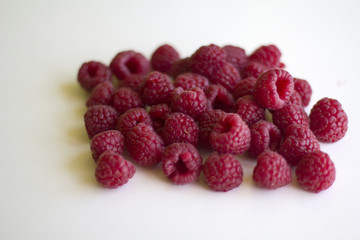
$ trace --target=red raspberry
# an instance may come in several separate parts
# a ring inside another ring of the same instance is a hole
[[[143,105],[139,94],[131,89],[123,87],[116,90],[111,99],[112,106],[121,114],[132,108],[142,107]]]
[[[295,105],[302,106],[302,99],[299,93],[298,92],[294,90],[291,96],[290,97],[289,102],[288,100],[287,104],[291,104]]]
[[[88,91],[90,91],[98,85],[99,83],[107,81],[111,81],[111,73],[110,69],[103,64],[99,62],[94,61],[90,61],[82,64],[78,72],[78,76],[77,77],[78,81],[82,88],[83,88]]]
[[[221,116],[225,115],[226,113],[220,110],[206,110],[200,114],[198,119],[199,129],[199,142],[201,146],[210,148],[209,136],[213,129],[216,123],[217,123]]]
[[[272,114],[273,123],[278,126],[281,131],[284,132],[288,126],[292,125],[293,124],[300,124],[304,125],[308,127],[309,125],[309,119],[305,111],[302,106],[298,105],[288,104],[282,108],[278,110],[273,111]]]
[[[296,78],[294,78],[294,90],[300,94],[302,102],[302,106],[305,107],[309,104],[311,99],[312,91],[310,84],[305,80]]]
[[[111,103],[111,97],[114,91],[114,89],[113,84],[109,81],[104,81],[106,82],[99,83],[92,91],[87,101],[86,102],[86,106],[89,107],[93,106],[94,105],[110,105]]]
[[[124,113],[120,116],[117,123],[116,128],[117,129],[126,137],[128,132],[139,123],[144,123],[150,125],[152,125],[152,121],[149,115],[145,109],[143,108],[132,108],[134,109],[130,109]]]
[[[146,75],[142,74],[132,74],[130,75],[129,75],[121,81],[120,86],[121,87],[126,87],[130,88],[134,91],[136,92],[140,92],[141,90],[142,85],[144,81]]]
[[[123,158],[120,154],[110,151],[105,151],[100,157],[98,161],[95,173],[96,180],[105,187],[110,188],[116,188],[123,185],[128,182],[128,180],[134,176],[136,169],[134,165],[130,162]]]
[[[343,109],[341,105],[337,100],[329,98],[323,98],[316,103],[311,110],[310,115],[310,127],[313,132],[317,138],[321,141],[326,142],[335,142],[339,140],[344,137],[347,131],[348,127],[348,120],[347,115]]]
[[[249,150],[249,154],[254,157],[256,157],[263,152],[269,150],[275,151],[278,147],[280,144],[282,136],[280,131],[275,124],[268,122],[264,120],[261,120],[256,123],[250,128],[251,136],[251,141]]]
[[[107,150],[120,154],[123,152],[124,146],[125,145],[124,138],[120,131],[114,130],[110,130],[99,133],[93,137],[91,141],[90,148],[92,152],[92,156],[95,161],[96,162],[97,162],[100,155]]]
[[[180,87],[181,87],[185,90],[192,89],[190,88],[198,87],[204,89],[209,86],[209,82],[207,78],[198,74],[189,72],[187,72],[177,76],[174,82],[174,84],[175,88]]]
[[[320,150],[320,146],[315,136],[309,128],[308,126],[296,124],[293,124],[288,127],[285,132],[285,137],[278,150],[278,153],[282,155],[288,162],[289,164],[293,165],[297,165],[303,156],[311,152],[315,151]]]
[[[233,155],[229,154],[220,155],[217,153],[212,153],[207,159],[203,167],[203,171],[205,180],[210,188],[216,191],[221,191],[225,192],[233,189],[237,187],[242,183],[243,173],[242,167],[240,163]]]
[[[207,98],[207,108],[210,109],[220,109],[226,112],[230,112],[233,110],[234,104],[234,100],[231,94],[223,86],[219,85],[210,84],[208,88],[204,91]]]
[[[129,131],[127,135],[125,140],[127,149],[135,162],[142,166],[148,167],[152,167],[157,165],[161,160],[162,153],[164,148],[163,140],[157,135],[152,126],[144,123],[139,123]]]
[[[249,61],[259,62],[260,63],[270,68],[279,67],[280,63],[281,52],[280,51],[275,45],[269,45],[267,46],[262,46],[255,50],[249,57]]]
[[[253,77],[247,77],[239,82],[237,86],[235,88],[233,92],[233,95],[234,99],[237,99],[243,96],[248,95],[252,95],[253,93],[253,89],[255,85],[257,79]]]
[[[246,65],[247,61],[247,56],[244,49],[242,48],[230,45],[226,45],[226,46],[222,47],[226,54],[226,61],[234,65],[239,72],[240,72],[242,68]]]
[[[163,128],[165,124],[165,119],[166,121],[167,116],[170,112],[170,107],[166,104],[160,104],[156,105],[152,105],[150,111],[149,110],[149,115],[153,123],[153,127],[157,133],[161,136],[163,135]]]
[[[199,114],[206,110],[207,106],[207,99],[204,92],[201,88],[196,87],[189,90],[185,90],[185,91],[180,87],[181,88],[176,88],[172,93],[171,104],[171,108],[172,112],[181,112],[186,114],[196,119]]]
[[[226,153],[235,154],[233,155],[241,154],[247,151],[250,146],[250,131],[248,127],[238,114],[228,113],[219,119],[219,120],[215,125],[210,135],[210,143],[212,148],[216,151],[221,154]]]
[[[221,85],[226,88],[229,92],[232,92],[237,84],[240,82],[241,78],[239,73],[237,69],[230,63],[225,62],[222,67],[214,71],[214,72],[209,78],[212,83]]]
[[[184,58],[179,60],[173,64],[171,71],[171,76],[173,76],[175,78],[179,75],[183,73],[189,72],[190,70],[189,66],[190,62],[190,58],[188,57],[189,58]]]
[[[113,107],[105,105],[94,105],[96,106],[89,107],[87,111],[84,116],[85,127],[87,132],[88,136],[90,139],[97,134],[104,131],[111,130],[115,129],[116,123],[119,115],[118,113]]]
[[[254,98],[258,103],[260,105],[266,108],[273,110],[279,109],[283,107],[290,98],[294,88],[294,84],[292,76],[288,72],[284,70],[278,69],[272,69],[260,75],[255,85],[253,94]]]
[[[174,87],[168,75],[155,71],[150,73],[145,77],[144,84],[141,90],[141,96],[144,102],[145,103],[149,105],[154,105],[164,103],[170,103],[171,95],[172,90],[173,91]]]
[[[150,64],[148,60],[141,54],[131,50],[127,51],[119,52],[112,60],[110,64],[110,67],[112,71],[119,80],[121,80],[132,74],[147,74],[150,70]]]
[[[193,118],[183,113],[172,113],[167,116],[164,127],[162,137],[165,143],[165,145],[169,145],[176,142],[187,142],[197,146],[198,140],[199,129],[197,124]]]
[[[302,188],[308,191],[316,193],[329,188],[334,182],[336,177],[336,173],[335,166],[328,154],[320,151],[315,151],[304,156],[299,163],[295,171],[298,182]]]
[[[171,74],[172,67],[176,61],[177,62],[180,58],[179,53],[171,46],[167,44],[166,44],[157,48],[153,54],[152,54],[150,62],[151,62],[152,67],[155,71],[159,71],[167,74]]]
[[[252,96],[248,95],[247,95],[238,99],[235,104],[236,113],[238,113],[242,119],[249,127],[260,120],[265,119],[265,109],[259,106],[254,100]]]
[[[165,175],[174,183],[179,185],[193,182],[197,179],[200,174],[202,161],[202,158],[194,146],[188,143],[173,143],[165,148],[162,158],[162,168]]]
[[[270,189],[276,189],[287,185],[291,182],[292,178],[291,174],[291,170],[285,159],[280,155],[275,152],[271,151],[266,151],[262,153],[257,157],[257,164],[253,172],[253,179],[255,183],[259,186],[263,188]]]
[[[266,66],[260,63],[256,62],[248,62],[242,70],[241,73],[242,78],[252,77],[257,78],[263,73],[269,70],[270,69]]]

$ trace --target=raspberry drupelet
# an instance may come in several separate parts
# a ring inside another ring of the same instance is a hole
[[[87,62],[83,63],[79,69],[77,77],[78,81],[82,88],[83,88],[88,91],[90,91],[95,88],[98,84],[103,83],[101,82],[111,81],[111,76],[112,74],[110,69],[102,63],[101,62],[93,61],[89,61],[91,62]]]
[[[99,133],[93,137],[91,141],[90,148],[92,152],[92,156],[95,162],[97,162],[100,155],[107,150],[120,154],[122,153],[125,145],[124,138],[120,131],[116,130],[110,130]]]
[[[303,107],[302,100],[302,99],[299,93],[294,89],[294,90],[291,96],[290,97],[289,102],[288,100],[287,104],[291,104],[298,105]]]
[[[245,66],[241,71],[241,75],[243,79],[244,78],[253,77],[257,79],[261,74],[269,70],[270,69],[266,66],[260,63],[256,62],[248,62]]]
[[[281,53],[279,49],[274,45],[269,45],[265,46],[262,46],[255,50],[248,58],[249,61],[257,62],[262,64],[270,68],[275,68],[280,66],[280,61]]]
[[[162,72],[167,74],[171,74],[171,71],[174,64],[176,62],[180,59],[179,53],[172,46],[168,44],[164,44],[157,48],[152,55],[151,58],[150,62],[153,69],[153,70]]]
[[[128,110],[134,108],[142,107],[143,105],[140,95],[136,92],[131,89],[126,87],[122,87],[122,88],[117,89],[114,93],[111,98],[111,105],[120,113],[118,114],[122,114]]]
[[[253,93],[253,89],[257,80],[256,78],[252,77],[248,77],[246,78],[241,80],[234,89],[234,91],[232,92],[234,99],[237,99],[243,96],[248,95],[252,95]]]
[[[241,81],[241,77],[240,74],[236,68],[230,63],[225,62],[222,67],[215,70],[213,74],[209,77],[211,83],[216,84],[222,85],[224,87],[230,92],[234,91],[234,89],[239,82]]]
[[[282,108],[278,110],[272,111],[272,116],[273,122],[284,133],[287,127],[293,124],[301,124],[306,126],[309,127],[309,118],[306,113],[302,106],[298,105],[291,104],[287,104]]]
[[[181,112],[186,114],[196,119],[200,113],[201,114],[207,107],[207,99],[204,92],[201,88],[196,87],[188,90],[184,90],[180,87],[175,89],[172,93],[171,102],[171,111],[174,112]]]
[[[145,74],[133,74],[129,75],[120,82],[119,87],[126,87],[130,88],[134,91],[139,93],[141,90],[141,88],[146,76]]]
[[[183,73],[177,76],[174,82],[174,86],[175,88],[180,87],[186,90],[196,87],[203,88],[201,89],[206,89],[209,85],[209,80],[205,77],[199,74],[188,72],[184,73]]]
[[[141,96],[144,103],[148,105],[154,105],[164,103],[168,103],[169,105],[171,98],[171,93],[174,89],[173,83],[171,81],[169,76],[163,73],[157,71],[153,71],[147,75],[144,81],[144,85],[142,87],[141,92]]]
[[[226,112],[230,112],[233,111],[234,105],[234,99],[230,92],[227,91],[223,86],[219,85],[210,84],[208,88],[204,91],[207,98],[207,109],[218,109],[222,110]]]
[[[299,94],[301,97],[302,106],[305,107],[309,105],[311,98],[312,93],[312,89],[310,85],[307,80],[296,78],[294,78],[294,90],[299,93]]]
[[[178,60],[174,63],[171,70],[171,74],[170,75],[174,78],[175,78],[179,75],[183,73],[190,72],[189,63],[190,65],[190,57],[189,57]]]
[[[116,129],[120,131],[123,135],[125,137],[126,137],[128,132],[139,123],[144,123],[150,125],[152,125],[152,121],[149,115],[145,109],[143,108],[132,108],[134,109],[130,109],[124,113],[119,117],[117,122]]]
[[[167,116],[170,112],[170,107],[166,104],[159,104],[157,105],[152,105],[149,112],[149,115],[153,123],[153,127],[157,133],[161,136],[163,135],[163,128],[165,124],[165,119],[166,121]]]
[[[217,123],[221,116],[222,116],[227,113],[220,110],[207,110],[205,111],[199,115],[198,121],[199,127],[199,144],[204,147],[210,148],[209,136],[213,129],[216,123]]]
[[[230,45],[226,45],[226,46],[222,47],[226,54],[226,61],[230,63],[240,72],[242,68],[246,65],[247,61],[247,57],[246,53],[244,49],[239,47]]]
[[[250,127],[255,123],[261,120],[265,119],[265,109],[258,105],[254,100],[252,96],[248,95],[247,95],[238,99],[235,103],[235,109],[237,114],[239,114],[243,121]]]
[[[114,130],[116,125],[117,120],[119,115],[117,111],[113,107],[105,105],[94,105],[96,106],[89,107],[84,116],[85,127],[89,138],[91,139],[97,134],[104,131],[110,130]]]
[[[104,81],[106,82],[99,83],[92,91],[87,101],[86,102],[86,106],[89,107],[96,105],[110,105],[111,103],[111,97],[115,90],[113,84],[109,81]]]

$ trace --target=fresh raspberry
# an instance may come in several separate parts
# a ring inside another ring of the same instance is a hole
[[[309,119],[305,111],[302,106],[298,105],[288,104],[282,108],[278,110],[273,111],[272,114],[273,123],[278,126],[281,131],[284,132],[288,126],[292,125],[293,124],[301,124],[307,126],[309,126]]]
[[[125,139],[126,147],[134,161],[142,166],[148,167],[152,167],[157,165],[161,160],[162,153],[164,148],[163,142],[159,135],[155,132],[151,125],[143,123],[139,123],[129,131]]]
[[[114,92],[114,88],[113,84],[109,81],[104,81],[106,82],[99,83],[92,91],[87,101],[86,102],[86,106],[89,107],[93,106],[94,105],[110,105],[111,103],[111,97]]]
[[[120,116],[117,122],[116,129],[117,129],[122,133],[124,137],[126,137],[128,132],[139,123],[144,123],[150,125],[152,125],[152,121],[149,115],[145,109],[143,108],[132,108],[134,109],[130,109],[124,113]]]
[[[241,76],[242,78],[253,77],[257,79],[261,74],[269,70],[270,69],[266,66],[260,63],[256,62],[248,62],[242,70],[241,72]]]
[[[210,135],[210,143],[212,148],[216,151],[221,154],[226,153],[235,154],[233,155],[241,154],[248,150],[250,146],[250,131],[248,127],[238,114],[228,113],[219,119],[219,121],[215,125]]]
[[[293,124],[288,127],[285,132],[285,137],[278,150],[278,153],[282,155],[288,162],[289,164],[293,165],[297,165],[303,156],[311,152],[315,151],[320,150],[320,146],[315,136],[312,132],[308,126],[297,124]]]
[[[201,88],[196,87],[189,90],[184,90],[180,87],[175,89],[172,93],[171,104],[171,111],[174,112],[181,112],[186,114],[196,119],[200,113],[202,113],[207,107],[207,99],[204,92]]]
[[[274,45],[269,45],[267,46],[262,46],[257,49],[249,56],[248,60],[251,61],[258,62],[268,67],[272,68],[277,67],[280,65],[280,61],[281,53],[279,49]]]
[[[190,58],[188,57],[189,58],[184,58],[179,60],[173,64],[171,71],[171,76],[175,78],[179,75],[183,73],[189,72],[190,70],[189,66],[190,62]]]
[[[336,171],[335,166],[333,162],[330,158],[328,154],[320,151],[315,151],[304,156],[299,163],[297,167],[295,172],[298,182],[302,188],[308,191],[316,193],[329,188],[334,182],[336,177]]]
[[[259,186],[263,188],[270,189],[276,189],[287,185],[291,182],[292,178],[291,174],[291,170],[288,164],[284,158],[276,152],[270,151],[266,151],[262,153],[257,157],[257,164],[254,169],[253,174],[253,179],[255,183]]]
[[[238,99],[235,104],[236,113],[238,113],[242,119],[249,127],[260,120],[265,119],[265,109],[259,106],[255,101],[252,96],[248,95],[247,95]]]
[[[137,52],[130,50],[128,51],[123,51],[118,53],[112,60],[110,64],[110,67],[112,71],[119,80],[121,80],[132,74],[147,74],[150,70],[150,64],[148,60],[141,54]]]
[[[272,69],[260,75],[254,87],[253,95],[258,104],[266,108],[273,110],[279,109],[283,107],[289,99],[294,89],[294,84],[292,76],[288,72],[284,70],[278,69]]]
[[[258,122],[251,126],[250,130],[251,134],[251,141],[249,151],[248,151],[250,156],[256,157],[263,152],[269,150],[276,151],[281,142],[282,136],[280,131],[276,125],[270,122],[263,120],[258,121]]]
[[[167,44],[166,44],[157,48],[152,55],[150,60],[152,67],[155,71],[159,71],[167,74],[171,74],[172,67],[176,61],[177,62],[180,58],[179,53],[171,46]]]
[[[302,99],[299,93],[298,92],[294,90],[291,96],[290,97],[289,102],[288,100],[287,104],[291,104],[295,105],[302,106]]]
[[[140,92],[141,90],[142,85],[144,81],[146,75],[142,74],[133,74],[129,75],[120,82],[120,87],[126,87],[130,88],[134,91],[136,92]]]
[[[96,106],[89,107],[86,112],[84,116],[85,127],[89,138],[91,139],[97,134],[104,131],[111,130],[115,129],[116,123],[119,115],[117,111],[113,107],[105,105],[94,105]]]
[[[82,64],[78,72],[78,76],[77,77],[78,81],[82,88],[83,88],[88,91],[90,91],[98,85],[99,83],[107,81],[111,81],[111,70],[103,64],[99,62],[93,61],[89,61],[91,62],[86,62]]]
[[[233,155],[229,154],[220,155],[217,153],[212,153],[207,159],[203,167],[203,171],[206,182],[210,188],[216,191],[221,191],[225,192],[233,189],[237,187],[242,183],[243,173],[242,167],[240,163]]]
[[[210,109],[220,109],[226,112],[230,112],[233,110],[234,104],[234,100],[232,95],[223,86],[219,85],[210,84],[208,88],[205,89],[205,94],[207,98],[207,108]]]
[[[149,115],[153,123],[153,127],[157,133],[161,136],[163,136],[163,128],[165,124],[165,119],[166,121],[167,116],[170,112],[170,107],[166,104],[159,104],[157,105],[152,105],[149,112]]]
[[[141,90],[141,96],[144,102],[145,103],[149,105],[154,105],[164,103],[170,103],[171,97],[171,92],[173,91],[174,87],[168,75],[155,71],[153,71],[147,75],[144,81],[144,84]]]
[[[302,102],[302,106],[305,107],[309,105],[311,99],[312,91],[310,84],[305,80],[296,78],[294,78],[294,90],[300,94]]]
[[[165,143],[165,145],[169,145],[176,142],[187,142],[197,146],[198,140],[199,129],[197,124],[193,118],[183,113],[172,113],[167,116],[163,130],[163,134],[162,137]]]
[[[193,182],[197,179],[200,174],[202,162],[202,158],[194,146],[188,143],[173,143],[165,148],[162,157],[162,168],[165,175],[174,183],[180,185],[189,183]]]
[[[105,187],[110,188],[116,188],[123,185],[128,182],[128,180],[134,176],[136,169],[134,165],[130,162],[123,158],[120,154],[110,151],[105,151],[100,157],[98,161],[95,173],[96,180]]]
[[[286,69],[286,65],[282,62],[280,62],[278,66],[278,68],[284,69],[285,67]]]
[[[348,120],[347,115],[343,109],[341,105],[337,100],[329,98],[323,98],[316,103],[311,110],[310,115],[310,127],[313,132],[317,138],[321,141],[326,142],[335,142],[339,140],[344,137],[347,131],[348,127]]]
[[[226,61],[232,64],[240,72],[242,68],[246,65],[247,61],[247,56],[244,49],[242,48],[230,45],[226,45],[226,46],[222,47],[226,54]]]
[[[237,99],[243,96],[248,95],[252,95],[253,93],[253,89],[255,85],[257,79],[253,77],[247,77],[239,82],[235,87],[233,91],[233,95],[234,99]]]
[[[120,154],[123,152],[124,146],[125,145],[124,138],[120,131],[114,130],[110,130],[99,133],[93,137],[91,141],[90,148],[92,152],[92,156],[95,161],[96,162],[97,162],[100,155],[107,150]]]
[[[129,88],[124,87],[116,90],[111,99],[112,106],[121,114],[132,108],[142,107],[143,106],[140,95],[136,92]]]
[[[177,76],[174,82],[174,88],[181,87],[185,90],[192,89],[190,88],[198,87],[204,89],[209,86],[209,80],[205,77],[195,73],[187,72]]]
[[[200,114],[198,118],[199,130],[199,143],[201,146],[210,148],[209,136],[213,129],[216,123],[217,123],[221,116],[225,115],[226,113],[220,110],[206,110]]]
[[[240,82],[241,78],[239,73],[237,69],[230,63],[225,62],[222,67],[215,70],[213,74],[209,77],[211,83],[221,85],[226,88],[229,92],[232,92],[239,82]]]

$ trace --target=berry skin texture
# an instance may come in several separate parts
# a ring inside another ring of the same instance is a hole
[[[222,110],[226,112],[230,112],[233,110],[234,106],[234,99],[230,92],[227,91],[223,86],[219,85],[210,84],[208,88],[204,91],[207,98],[207,109],[218,109]]]
[[[180,87],[186,90],[193,89],[191,88],[198,87],[204,89],[209,86],[209,80],[205,77],[195,73],[187,72],[177,76],[174,82],[174,86],[175,88]]]
[[[130,162],[123,158],[120,154],[110,151],[105,151],[100,157],[98,161],[95,173],[96,180],[105,187],[114,189],[127,183],[129,179],[133,177],[136,171],[135,166]]]
[[[272,112],[273,122],[274,124],[278,126],[281,131],[284,132],[288,126],[292,125],[293,124],[300,124],[304,125],[308,127],[309,125],[309,118],[306,113],[302,106],[298,105],[291,104],[287,104],[287,105],[280,109]]]
[[[204,147],[210,148],[209,136],[213,129],[216,123],[217,123],[221,116],[225,115],[226,113],[220,110],[207,110],[205,111],[199,115],[198,121],[199,127],[199,144]]]
[[[239,114],[242,119],[248,126],[252,126],[252,125],[260,120],[265,119],[265,109],[261,107],[254,101],[252,96],[248,95],[247,95],[238,99],[235,104],[236,113]]]
[[[179,60],[173,64],[170,75],[175,78],[179,75],[183,73],[190,72],[189,63],[190,65],[190,58],[188,57],[189,58],[184,58]]]
[[[267,46],[262,46],[257,49],[249,56],[248,60],[260,63],[270,68],[280,67],[280,61],[281,53],[279,49],[274,45],[269,45]]]
[[[236,68],[230,63],[225,62],[222,67],[215,70],[213,74],[209,77],[211,83],[216,84],[222,85],[224,87],[230,92],[232,92],[237,84],[240,82],[241,78],[240,74]]]
[[[134,91],[136,92],[140,92],[141,90],[142,85],[144,81],[146,75],[142,74],[133,74],[129,75],[120,82],[120,87],[126,87],[130,88]]]
[[[150,64],[151,62],[152,67],[155,71],[159,71],[167,74],[171,74],[172,67],[176,61],[177,62],[180,58],[179,53],[171,46],[167,44],[166,44],[157,48],[154,52],[151,57]]]
[[[106,81],[111,81],[111,76],[112,74],[110,69],[103,64],[99,62],[93,61],[89,61],[91,62],[86,62],[82,64],[78,72],[78,74],[77,78],[79,83],[82,88],[88,91],[90,91],[96,87],[99,84]]]
[[[97,162],[100,155],[107,150],[120,154],[122,154],[125,145],[124,138],[120,131],[114,130],[108,130],[110,131],[105,131],[98,134],[93,137],[91,141],[90,148],[92,152],[92,156],[95,161],[96,162]]]
[[[309,105],[311,98],[312,93],[312,89],[310,85],[307,81],[302,79],[294,78],[294,90],[299,93],[299,94],[301,97],[302,106],[305,107]]]
[[[256,62],[248,62],[242,70],[241,73],[242,78],[253,77],[257,79],[261,74],[269,70],[270,69],[266,66],[260,63]]]
[[[222,47],[226,54],[226,61],[230,63],[240,72],[242,68],[246,65],[247,61],[247,56],[244,49],[242,48],[230,45],[226,45],[226,46]]]
[[[114,130],[116,125],[117,120],[119,115],[117,111],[113,107],[105,105],[94,105],[96,106],[89,107],[87,111],[84,116],[85,127],[89,138],[91,139],[97,134],[104,131],[110,130]]]
[[[162,157],[162,168],[165,175],[174,183],[178,185],[186,184],[194,182],[199,177],[201,170],[202,160],[201,156],[193,145],[188,143],[173,143],[165,148]]]
[[[132,108],[134,109],[130,109],[120,116],[117,122],[116,129],[120,131],[123,135],[125,137],[126,137],[129,131],[138,124],[140,123],[144,123],[148,125],[152,125],[152,121],[149,115],[145,109],[143,108]]]
[[[143,105],[142,101],[139,94],[131,89],[129,88],[124,87],[116,90],[111,99],[112,106],[120,113],[118,114],[122,114],[128,110],[134,108],[142,107]]]
[[[241,80],[238,84],[234,89],[233,94],[234,99],[237,99],[243,96],[248,95],[252,95],[253,93],[253,89],[257,80],[256,78],[252,77],[248,77],[246,78]]]
[[[242,167],[240,163],[233,155],[229,154],[220,155],[217,153],[212,153],[207,159],[203,167],[203,172],[205,180],[209,187],[215,191],[219,191],[226,192],[235,188],[241,185],[243,176],[243,171]]]
[[[112,83],[109,81],[104,81],[106,82],[99,83],[92,91],[87,101],[86,102],[86,106],[89,107],[96,105],[110,105],[111,103],[111,97],[114,92],[114,88]]]
[[[228,113],[219,119],[219,120],[215,125],[210,135],[210,143],[212,148],[216,151],[221,154],[229,153],[234,155],[241,154],[247,151],[250,146],[251,136],[249,128],[246,124],[241,118],[238,114]]]
[[[148,105],[154,105],[164,103],[168,103],[169,105],[171,98],[171,93],[174,89],[173,83],[171,81],[168,75],[165,74],[160,72],[154,71],[147,75],[144,81],[144,84],[141,90],[141,96],[143,100],[144,103]]]
[[[310,127],[313,132],[319,141],[327,142],[331,143],[336,142],[343,138],[347,132],[348,126],[348,120],[347,115],[343,109],[341,105],[337,100],[329,98],[323,98],[316,103],[311,110],[309,118],[310,118]]]
[[[204,92],[201,88],[196,87],[189,90],[185,90],[185,91],[180,87],[181,88],[177,88],[172,92],[171,105],[171,111],[174,112],[181,112],[186,114],[196,119],[200,113],[201,114],[207,107],[207,99]]]
[[[268,189],[276,189],[287,185],[291,182],[292,178],[291,174],[291,170],[288,164],[284,158],[276,152],[270,151],[266,151],[262,153],[257,157],[257,164],[254,169],[253,174],[253,179],[256,184],[260,187]]]
[[[156,105],[152,105],[149,112],[149,115],[153,123],[153,127],[157,133],[161,136],[162,136],[163,132],[163,128],[165,124],[165,119],[166,121],[167,116],[170,112],[170,107],[166,104],[160,104]]]
[[[294,89],[294,90],[291,96],[290,97],[289,102],[288,100],[287,104],[292,104],[296,105],[303,106],[302,103],[302,99],[299,93]]]
[[[259,77],[254,87],[253,95],[258,104],[262,106],[271,110],[276,110],[282,108],[290,98],[291,95],[294,89],[294,84],[292,76],[286,71],[281,69],[272,69],[259,76]]]

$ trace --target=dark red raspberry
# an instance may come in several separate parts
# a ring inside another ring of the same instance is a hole
[[[224,63],[224,65],[216,70],[214,72],[209,78],[211,83],[221,85],[227,89],[230,92],[234,91],[234,89],[240,81],[241,79],[240,75],[237,69],[230,63]]]
[[[116,127],[123,135],[125,137],[126,137],[128,132],[139,123],[144,123],[150,125],[152,125],[152,121],[149,115],[145,109],[143,108],[132,108],[134,109],[130,109],[121,115],[118,120]]]
[[[270,69],[266,66],[260,63],[256,62],[248,62],[242,70],[241,73],[242,78],[252,77],[257,78],[263,73],[269,70]]]
[[[246,65],[247,61],[247,56],[244,49],[242,48],[230,45],[226,45],[226,46],[222,47],[226,54],[226,61],[234,65],[239,72],[240,72],[242,68]]]
[[[255,101],[252,96],[248,95],[247,95],[238,99],[235,104],[236,113],[238,113],[242,119],[249,127],[260,120],[265,119],[265,109],[259,106]]]
[[[187,72],[177,76],[174,82],[174,85],[176,88],[179,87],[183,88],[185,90],[192,89],[190,88],[198,87],[204,89],[209,86],[209,82],[207,78],[198,74],[189,72]]]
[[[247,77],[239,82],[237,86],[234,88],[233,95],[234,99],[237,99],[243,96],[248,95],[252,95],[253,93],[253,89],[255,85],[257,79],[253,77]]]
[[[320,150],[320,145],[315,136],[312,132],[308,126],[297,124],[293,124],[288,127],[285,132],[285,137],[278,150],[278,153],[282,155],[286,159],[289,164],[293,165],[297,165],[303,156],[311,152],[315,151]]]
[[[251,156],[256,157],[263,152],[269,150],[276,151],[281,142],[282,136],[280,131],[276,125],[272,123],[268,122],[264,120],[261,120],[256,123],[250,128],[251,136],[251,141],[249,151],[248,151]]]
[[[250,61],[258,62],[266,66],[272,68],[281,66],[280,65],[280,61],[281,53],[279,49],[274,45],[269,45],[267,46],[262,46],[255,50],[248,58],[249,62]]]
[[[212,153],[207,159],[203,167],[203,171],[205,180],[210,188],[216,191],[221,191],[225,192],[233,189],[237,187],[242,183],[243,173],[242,167],[240,163],[233,155],[229,154],[220,155],[217,153]]]
[[[127,87],[132,89],[133,91],[140,92],[141,90],[142,85],[144,81],[146,75],[142,74],[132,74],[130,75],[129,75],[120,82],[120,87]]]
[[[348,120],[347,115],[343,109],[341,105],[337,100],[329,98],[323,98],[316,103],[311,110],[310,115],[310,127],[313,132],[317,138],[321,141],[326,142],[335,142],[343,138],[347,132],[348,126]]]
[[[200,113],[202,113],[207,107],[207,99],[204,92],[201,88],[196,87],[189,90],[184,90],[180,87],[175,89],[172,93],[171,104],[171,111],[174,112],[181,112],[186,114],[196,119]]]
[[[216,123],[217,123],[221,116],[225,115],[226,113],[220,110],[207,110],[205,111],[199,115],[198,119],[199,129],[199,144],[204,147],[210,147],[209,137]]]
[[[298,92],[294,90],[291,96],[290,97],[289,102],[288,100],[287,104],[291,104],[295,105],[302,106],[302,99],[299,93]]]
[[[174,183],[179,185],[193,182],[197,179],[200,174],[202,162],[202,158],[194,146],[188,143],[173,143],[165,148],[162,158],[162,166],[164,174]]]
[[[258,103],[260,105],[266,108],[273,110],[279,109],[283,107],[289,99],[294,89],[294,84],[292,76],[288,72],[284,70],[278,69],[272,69],[260,75],[255,85],[253,94],[254,98]]]
[[[328,154],[320,151],[315,151],[304,156],[299,163],[295,171],[298,182],[302,188],[308,191],[316,193],[320,192],[320,191],[328,189],[334,182],[336,177],[336,173],[335,166],[333,162],[330,158]]]
[[[78,76],[77,77],[78,81],[82,88],[83,88],[88,91],[90,91],[94,88],[100,83],[107,81],[111,81],[111,77],[112,73],[111,73],[110,69],[103,64],[99,62],[94,61],[90,61],[82,64],[78,72]]]
[[[212,148],[216,151],[221,154],[226,153],[235,154],[233,155],[241,154],[247,151],[250,146],[250,131],[248,127],[238,114],[228,113],[219,119],[219,120],[215,125],[210,135],[210,143]]]
[[[208,88],[205,89],[205,94],[207,98],[207,108],[210,109],[220,109],[226,112],[230,112],[233,110],[234,106],[234,100],[232,95],[223,86],[219,85],[210,84]]]
[[[93,137],[91,141],[90,148],[92,152],[92,156],[95,161],[96,162],[97,162],[100,155],[107,150],[120,154],[123,152],[124,146],[125,145],[124,138],[120,131],[114,130],[110,130],[99,133]]]
[[[273,111],[272,114],[273,123],[278,126],[281,131],[284,132],[288,126],[292,125],[293,124],[301,124],[306,126],[309,127],[309,118],[302,106],[298,105],[288,104],[282,108],[278,110]]]
[[[89,107],[87,111],[84,116],[85,127],[87,132],[88,136],[90,139],[97,134],[104,131],[111,130],[115,129],[116,123],[119,115],[117,111],[113,107],[105,105],[94,105],[96,106]]]
[[[166,104],[160,104],[156,105],[152,105],[150,111],[149,110],[149,115],[153,123],[153,127],[157,133],[161,136],[163,135],[163,128],[165,124],[165,119],[166,121],[167,116],[170,112],[170,107]]]
[[[150,64],[148,60],[141,54],[131,50],[127,51],[123,51],[118,53],[112,60],[110,64],[110,67],[112,71],[119,80],[121,80],[132,74],[147,74],[150,70]]]
[[[253,172],[253,179],[255,183],[259,186],[263,188],[270,189],[276,189],[287,185],[291,182],[292,178],[291,174],[291,170],[288,164],[284,158],[276,152],[270,151],[266,151],[262,153],[257,157],[257,164]]]
[[[136,92],[129,88],[124,87],[116,90],[111,99],[111,105],[121,114],[132,108],[142,107],[143,105],[140,95]]]
[[[161,160],[162,153],[164,149],[164,145],[162,140],[159,135],[155,132],[151,125],[143,123],[139,123],[129,131],[125,139],[127,149],[135,162],[142,166],[148,167],[152,167],[157,165]]]
[[[296,78],[294,78],[294,90],[300,94],[302,101],[302,106],[305,107],[309,104],[311,99],[312,91],[310,84],[305,80]]]
[[[162,137],[165,143],[165,145],[169,145],[176,142],[185,142],[190,143],[197,146],[198,140],[199,129],[197,124],[193,118],[183,113],[171,113],[166,118]]]
[[[190,58],[188,57],[189,58],[184,58],[179,60],[173,64],[173,66],[171,70],[171,76],[173,76],[175,78],[179,75],[183,73],[189,72],[190,70],[189,66],[190,62]]]
[[[141,90],[141,96],[144,102],[148,105],[154,105],[164,103],[170,103],[171,97],[171,92],[173,91],[174,87],[168,75],[155,71],[150,73],[145,77],[144,84]]]
[[[123,158],[120,154],[110,151],[105,151],[100,157],[98,161],[95,173],[96,180],[105,187],[110,188],[116,188],[123,185],[128,182],[128,180],[134,176],[136,169],[134,165],[130,162]]]
[[[171,46],[167,44],[166,44],[157,48],[152,55],[150,60],[153,70],[162,72],[167,74],[171,74],[171,71],[174,64],[176,62],[180,59],[179,53]]]
[[[114,91],[114,89],[113,84],[109,81],[104,81],[106,82],[99,83],[92,91],[87,101],[86,102],[86,106],[89,107],[93,106],[94,105],[110,105],[111,103],[111,97]]]

